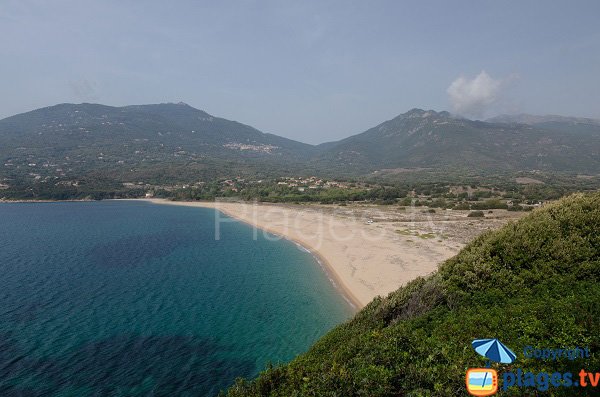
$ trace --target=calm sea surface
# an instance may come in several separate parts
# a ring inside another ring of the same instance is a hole
[[[215,240],[214,211],[209,209],[157,205],[141,202],[91,202],[76,203],[0,204],[0,396],[211,396],[231,384],[237,376],[253,377],[268,363],[286,362],[305,350],[328,330],[352,315],[349,306],[337,292],[312,256],[287,240],[272,241],[259,232],[256,242],[249,226],[236,221],[221,224],[221,240]]]

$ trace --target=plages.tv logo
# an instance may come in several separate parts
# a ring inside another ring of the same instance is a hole
[[[496,370],[490,368],[492,361],[505,364],[511,364],[516,358],[516,354],[503,344],[497,339],[477,339],[472,342],[472,346],[478,354],[488,359],[486,368],[472,368],[467,371],[466,378],[466,388],[470,395],[483,397],[494,395],[498,390],[498,375]]]

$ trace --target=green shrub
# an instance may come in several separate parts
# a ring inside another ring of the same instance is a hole
[[[485,215],[483,211],[477,210],[479,211],[472,211],[466,216],[469,217],[484,217]]]

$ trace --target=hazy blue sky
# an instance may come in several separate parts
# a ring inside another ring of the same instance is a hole
[[[211,114],[243,122],[265,131],[311,143],[341,138],[362,131],[414,107],[454,111],[476,119],[508,112],[550,113],[600,118],[600,1],[325,1],[170,1],[0,0],[0,117],[62,102],[94,102],[113,105],[184,101]]]

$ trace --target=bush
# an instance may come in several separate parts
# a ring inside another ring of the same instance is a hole
[[[477,210],[479,211],[472,211],[466,216],[469,217],[485,217],[485,215],[483,211]]]
[[[460,202],[462,203],[458,203],[452,208],[455,210],[468,210],[470,209],[470,205],[469,204],[465,202]]]
[[[471,205],[471,209],[477,210],[500,209],[507,209],[508,207],[507,203],[501,200],[495,199],[490,199],[480,202],[474,203]]]

